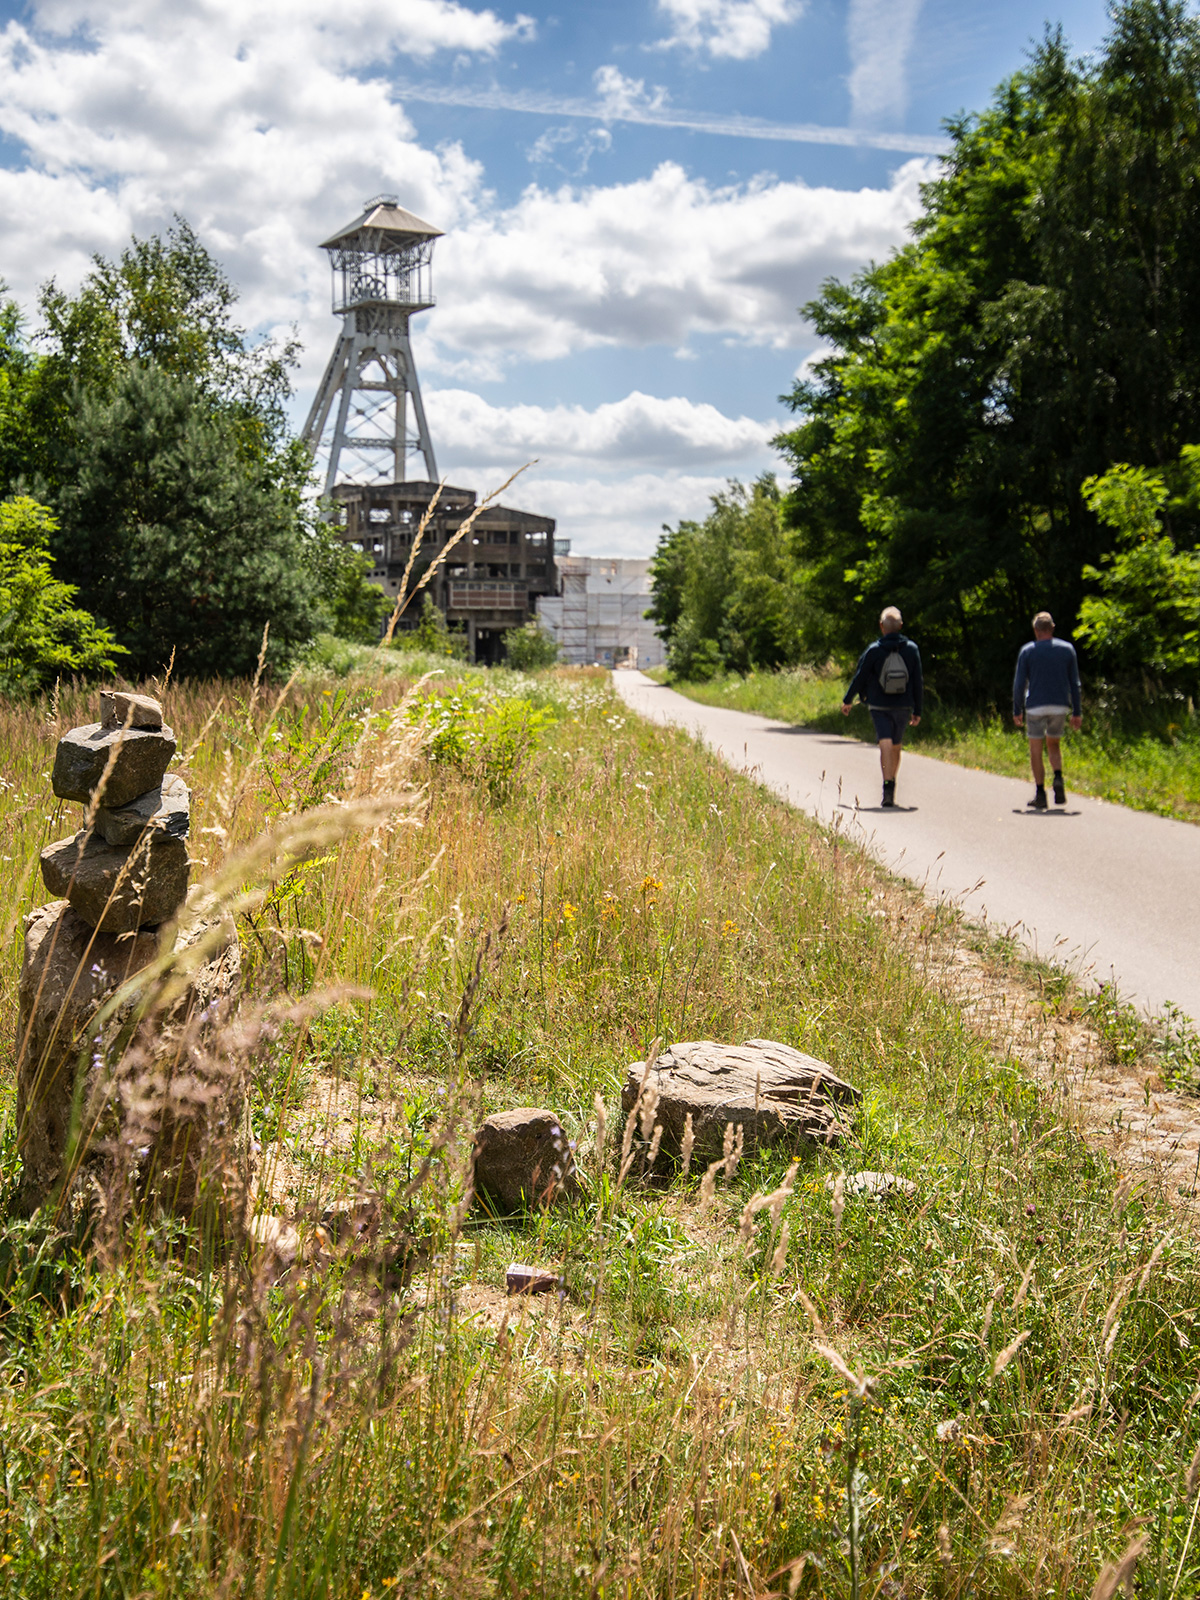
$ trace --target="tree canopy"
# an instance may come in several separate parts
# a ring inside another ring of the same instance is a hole
[[[113,262],[98,256],[78,292],[69,296],[51,280],[40,293],[42,328],[32,349],[11,303],[0,316],[0,491],[33,494],[55,512],[49,547],[57,573],[77,588],[79,601],[118,640],[135,675],[158,671],[174,653],[178,672],[229,675],[253,671],[267,623],[269,663],[281,666],[323,626],[369,635],[381,610],[376,591],[366,584],[361,554],[333,541],[314,518],[308,450],[290,435],[286,412],[295,344],[251,341],[235,320],[236,292],[186,223],[179,220],[164,238],[137,239]]]

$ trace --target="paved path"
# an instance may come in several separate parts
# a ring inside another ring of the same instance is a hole
[[[878,754],[872,745],[735,711],[699,705],[634,671],[613,674],[616,689],[631,708],[649,719],[689,729],[735,769],[748,771],[790,803],[828,823],[840,816],[848,834],[864,844],[882,863],[936,895],[947,895],[998,931],[1009,930],[1034,951],[1101,981],[1115,977],[1123,996],[1157,1011],[1169,999],[1200,1022],[1200,827],[1072,795],[1065,810],[1026,811],[1031,784],[905,752],[894,811],[881,810]]]

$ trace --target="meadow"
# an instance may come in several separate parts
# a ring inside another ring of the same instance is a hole
[[[1103,688],[1090,697],[1085,684],[1084,721],[1079,734],[1067,729],[1063,749],[1068,788],[1138,809],[1200,822],[1200,722],[1188,701],[1133,697]],[[703,683],[670,681],[673,688],[702,703],[723,706],[874,742],[873,728],[861,704],[845,720],[839,707],[850,675],[801,668],[783,671],[717,675]],[[928,693],[921,725],[906,734],[905,744],[926,755],[1012,777],[1029,778],[1028,755],[1024,733],[1013,726],[1008,715],[945,703]],[[652,674],[660,681],[667,681],[664,670]]]
[[[927,952],[953,915],[889,887],[869,860],[711,759],[682,735],[631,718],[598,672],[486,673],[430,658],[389,658],[387,674],[355,653],[285,689],[181,682],[164,690],[194,796],[195,869],[238,919],[248,1021],[229,1025],[220,1056],[249,1095],[223,1205],[200,1224],[112,1200],[102,1164],[54,1214],[0,1221],[0,1592],[21,1596],[418,1597],[1112,1596],[1126,1579],[1162,1600],[1200,1588],[1197,1252],[1188,1217],[1143,1174],[1118,1171],[1084,1139],[1057,1097],[939,990]],[[660,1040],[778,1038],[823,1058],[864,1095],[851,1137],[836,1149],[733,1161],[706,1187],[699,1172],[644,1180],[618,1102],[627,1069]],[[0,1202],[12,1194],[19,1164],[11,1076],[22,914],[41,900],[36,852],[76,824],[47,785],[56,736],[93,713],[94,694],[73,690],[50,702],[2,707],[0,1024],[4,1104]],[[552,1107],[575,1144],[586,1191],[577,1206],[501,1219],[463,1204],[471,1135],[483,1114],[520,1104]],[[562,1274],[561,1296],[506,1298],[505,1269],[515,1259]],[[911,1179],[913,1197],[874,1201],[847,1181],[864,1169]],[[1062,986],[1045,992],[1050,1021],[1076,1003]],[[634,1162],[622,1177],[614,1160],[627,1133]]]

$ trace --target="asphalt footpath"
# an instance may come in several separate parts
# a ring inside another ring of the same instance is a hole
[[[879,759],[874,745],[741,712],[700,705],[634,671],[614,672],[614,686],[631,710],[653,721],[686,729],[736,770],[747,773],[786,801],[829,825],[835,822],[890,870],[917,884],[932,898],[947,897],[996,932],[1014,935],[1031,951],[1096,982],[1115,982],[1122,997],[1156,1013],[1169,1001],[1200,1023],[1200,827],[1070,793],[1070,740],[1064,746],[1068,805],[1039,813],[1026,808],[1033,784],[904,752],[894,810],[882,809]]]

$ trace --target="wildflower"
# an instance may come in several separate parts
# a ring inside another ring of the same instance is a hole
[[[640,887],[643,894],[648,894],[653,893],[662,889],[663,885],[662,881],[650,876],[646,876],[642,879]]]
[[[576,916],[577,908],[568,901],[564,901],[562,905],[562,916],[565,921],[569,923],[573,922]]]
[[[520,905],[526,903],[526,896],[524,892],[520,892],[515,898],[515,904]]]
[[[729,919],[725,919],[722,924],[721,933],[722,938],[728,938],[736,935],[739,931],[738,925],[733,921]]]

